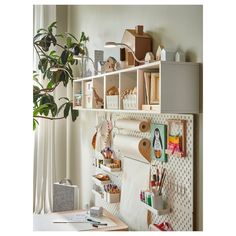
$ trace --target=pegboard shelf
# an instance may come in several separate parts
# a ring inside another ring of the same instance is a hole
[[[113,176],[118,177],[122,175],[122,171],[121,170],[119,171],[108,171],[104,169],[97,167],[94,168],[98,171],[102,171],[106,173],[111,174]]]
[[[112,173],[120,173],[121,172],[121,168],[111,168],[106,166],[102,164],[101,165],[101,169],[105,171],[105,172]]]
[[[170,204],[167,204],[167,208],[166,209],[158,210],[152,207],[141,201],[140,202],[141,204],[147,208],[147,210],[151,211],[153,214],[158,215],[165,215],[171,213],[171,209],[169,205]]]
[[[168,113],[157,114],[146,112],[137,112],[127,113],[120,111],[116,111],[115,113],[109,114],[114,122],[118,119],[130,119],[139,120],[148,119],[151,123],[160,124],[168,124],[168,120],[178,119],[179,120],[186,120],[186,157],[182,158],[178,158],[172,155],[168,158],[168,161],[164,165],[167,171],[166,182],[163,187],[163,193],[164,197],[168,196],[168,201],[171,205],[170,213],[159,216],[157,210],[145,205],[143,207],[144,210],[150,212],[150,222],[157,224],[159,224],[165,221],[169,222],[176,231],[193,231],[194,214],[193,191],[193,173],[194,151],[195,146],[194,139],[194,130],[195,122],[193,114],[174,114]],[[102,200],[98,197],[95,198],[95,205],[101,206],[116,216],[120,218],[120,204],[125,204],[121,197],[119,204],[110,204]],[[140,137],[150,139],[152,134],[147,132],[142,133],[135,131],[120,129],[122,130],[113,129],[113,136],[119,132],[119,134],[130,135],[136,137]],[[122,166],[123,173],[118,176],[114,176],[113,173],[108,173],[113,183],[122,188],[122,183],[124,174],[125,166]],[[156,173],[156,168],[163,168],[163,163],[157,160],[152,160],[150,165],[151,175]],[[95,115],[105,117],[105,112],[97,112]],[[118,151],[116,156],[121,159],[124,158]],[[94,169],[94,174],[103,171],[100,169]],[[177,186],[183,186],[184,191],[178,191],[182,188]],[[137,209],[133,209],[134,213]],[[118,150],[114,149],[115,152]]]
[[[102,181],[101,181],[94,176],[92,176],[92,178],[93,182],[99,186],[102,186],[110,183],[111,181],[110,180]]]

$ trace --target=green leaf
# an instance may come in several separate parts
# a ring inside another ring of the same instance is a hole
[[[38,30],[37,29],[37,33],[40,33],[41,31],[48,32],[46,29],[42,28]]]
[[[50,80],[47,85],[47,88],[50,89],[53,87],[54,83],[52,80]]]
[[[64,35],[62,34],[56,34],[55,37],[59,37],[64,38]]]
[[[51,36],[51,40],[54,46],[56,46],[57,42],[56,38],[52,35]]]
[[[65,73],[65,77],[63,81],[64,88],[65,87],[66,87],[69,81],[69,77],[68,74]]]
[[[40,33],[38,33],[34,36],[33,41],[34,41],[39,37],[44,34]]]
[[[69,114],[70,106],[70,102],[66,104],[64,111],[64,116],[66,119]]]
[[[66,32],[66,34],[70,35],[74,40],[78,42],[77,38],[73,35],[70,33]]]
[[[39,82],[37,77],[35,76],[33,76],[33,80],[36,82],[37,82],[38,85],[42,88],[43,88],[43,85]]]
[[[57,114],[57,105],[58,104],[54,103],[51,108],[51,113],[54,118]]]
[[[57,114],[59,114],[61,110],[67,103],[68,102],[63,103],[59,108]],[[60,99],[59,98],[59,100],[60,100]],[[68,100],[69,100],[69,99],[68,98]]]
[[[79,40],[80,43],[84,42],[89,41],[89,37],[86,37],[84,32],[81,33],[80,42]]]
[[[48,54],[53,57],[56,53],[56,52],[57,51],[53,50]]]
[[[56,21],[54,22],[50,25],[48,26],[48,30],[51,34],[52,32],[52,28],[54,28],[52,27],[57,28],[56,24],[57,22]]]
[[[38,121],[37,120],[33,118],[33,130],[35,130],[37,126],[37,123],[39,125]]]
[[[72,121],[74,122],[77,118],[79,115],[79,111],[78,110],[74,110],[73,108],[73,104],[71,102],[71,109]]]
[[[59,81],[62,82],[65,80],[65,73],[67,72],[62,71],[58,71],[60,72]]]
[[[46,108],[48,108],[48,104],[44,104],[42,105],[41,105],[35,109],[33,111],[33,116],[37,116],[39,112],[40,113],[44,111],[43,110]]]
[[[64,99],[68,101],[71,101],[66,97],[60,97],[59,100]]]
[[[63,65],[64,65],[68,62],[67,61],[69,55],[69,52],[66,50],[64,50],[61,55],[61,60]]]
[[[34,85],[33,86],[33,94],[39,94],[40,92],[40,88],[38,86]]]
[[[69,49],[70,48],[72,47],[72,41],[71,37],[67,37],[66,42],[66,43]]]
[[[43,114],[46,116],[48,116],[49,112],[49,108],[45,108],[43,111]]]

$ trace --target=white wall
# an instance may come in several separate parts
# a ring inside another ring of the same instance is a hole
[[[203,19],[202,10],[202,6],[68,6],[68,31],[77,36],[83,31],[89,36],[90,40],[87,45],[90,57],[94,57],[93,51],[96,49],[104,50],[105,59],[109,56],[113,56],[119,59],[119,49],[104,49],[104,43],[107,41],[121,41],[124,30],[128,28],[134,28],[134,26],[139,24],[144,25],[144,30],[150,34],[153,38],[153,46],[154,52],[160,43],[169,48],[175,49],[180,48],[186,53],[188,61],[199,62],[203,62],[202,41],[202,23]],[[72,180],[80,186],[81,193],[80,196],[80,206],[82,207],[87,203],[91,196],[92,153],[89,149],[93,132],[94,132],[95,116],[95,112],[80,112],[80,117],[78,121],[72,125],[71,134],[71,161],[70,176]],[[196,160],[196,197],[195,201],[197,205],[196,229],[202,230],[202,114],[199,118],[200,122],[199,156],[195,156]]]

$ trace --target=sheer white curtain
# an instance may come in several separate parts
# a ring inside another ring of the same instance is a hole
[[[60,177],[65,177],[66,169],[66,160],[65,162],[66,154],[66,135],[61,131],[65,130],[66,125],[66,121],[52,121],[44,119],[39,119],[39,125],[37,129],[34,134],[35,141],[34,144],[34,194],[33,209],[34,213],[47,213],[52,211],[52,187],[54,182],[59,180]],[[56,6],[42,5],[34,5],[34,35],[38,28],[45,28],[51,23],[56,21]],[[35,54],[33,59],[34,63],[33,68],[36,69],[38,60]],[[60,136],[61,138],[57,137]]]

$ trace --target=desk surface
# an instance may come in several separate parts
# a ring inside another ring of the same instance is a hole
[[[36,215],[38,214],[34,214],[33,219],[33,230],[36,231],[81,231],[80,227],[80,223],[53,223],[53,221],[59,217],[66,216],[74,214],[76,214],[84,212],[86,210],[77,210],[75,211],[58,212],[56,213],[42,214]],[[129,227],[118,218],[113,215],[109,212],[104,209],[103,210],[103,216],[112,221],[115,225],[113,226],[106,226],[95,228],[88,229],[85,231],[89,230],[96,231],[127,231]]]

